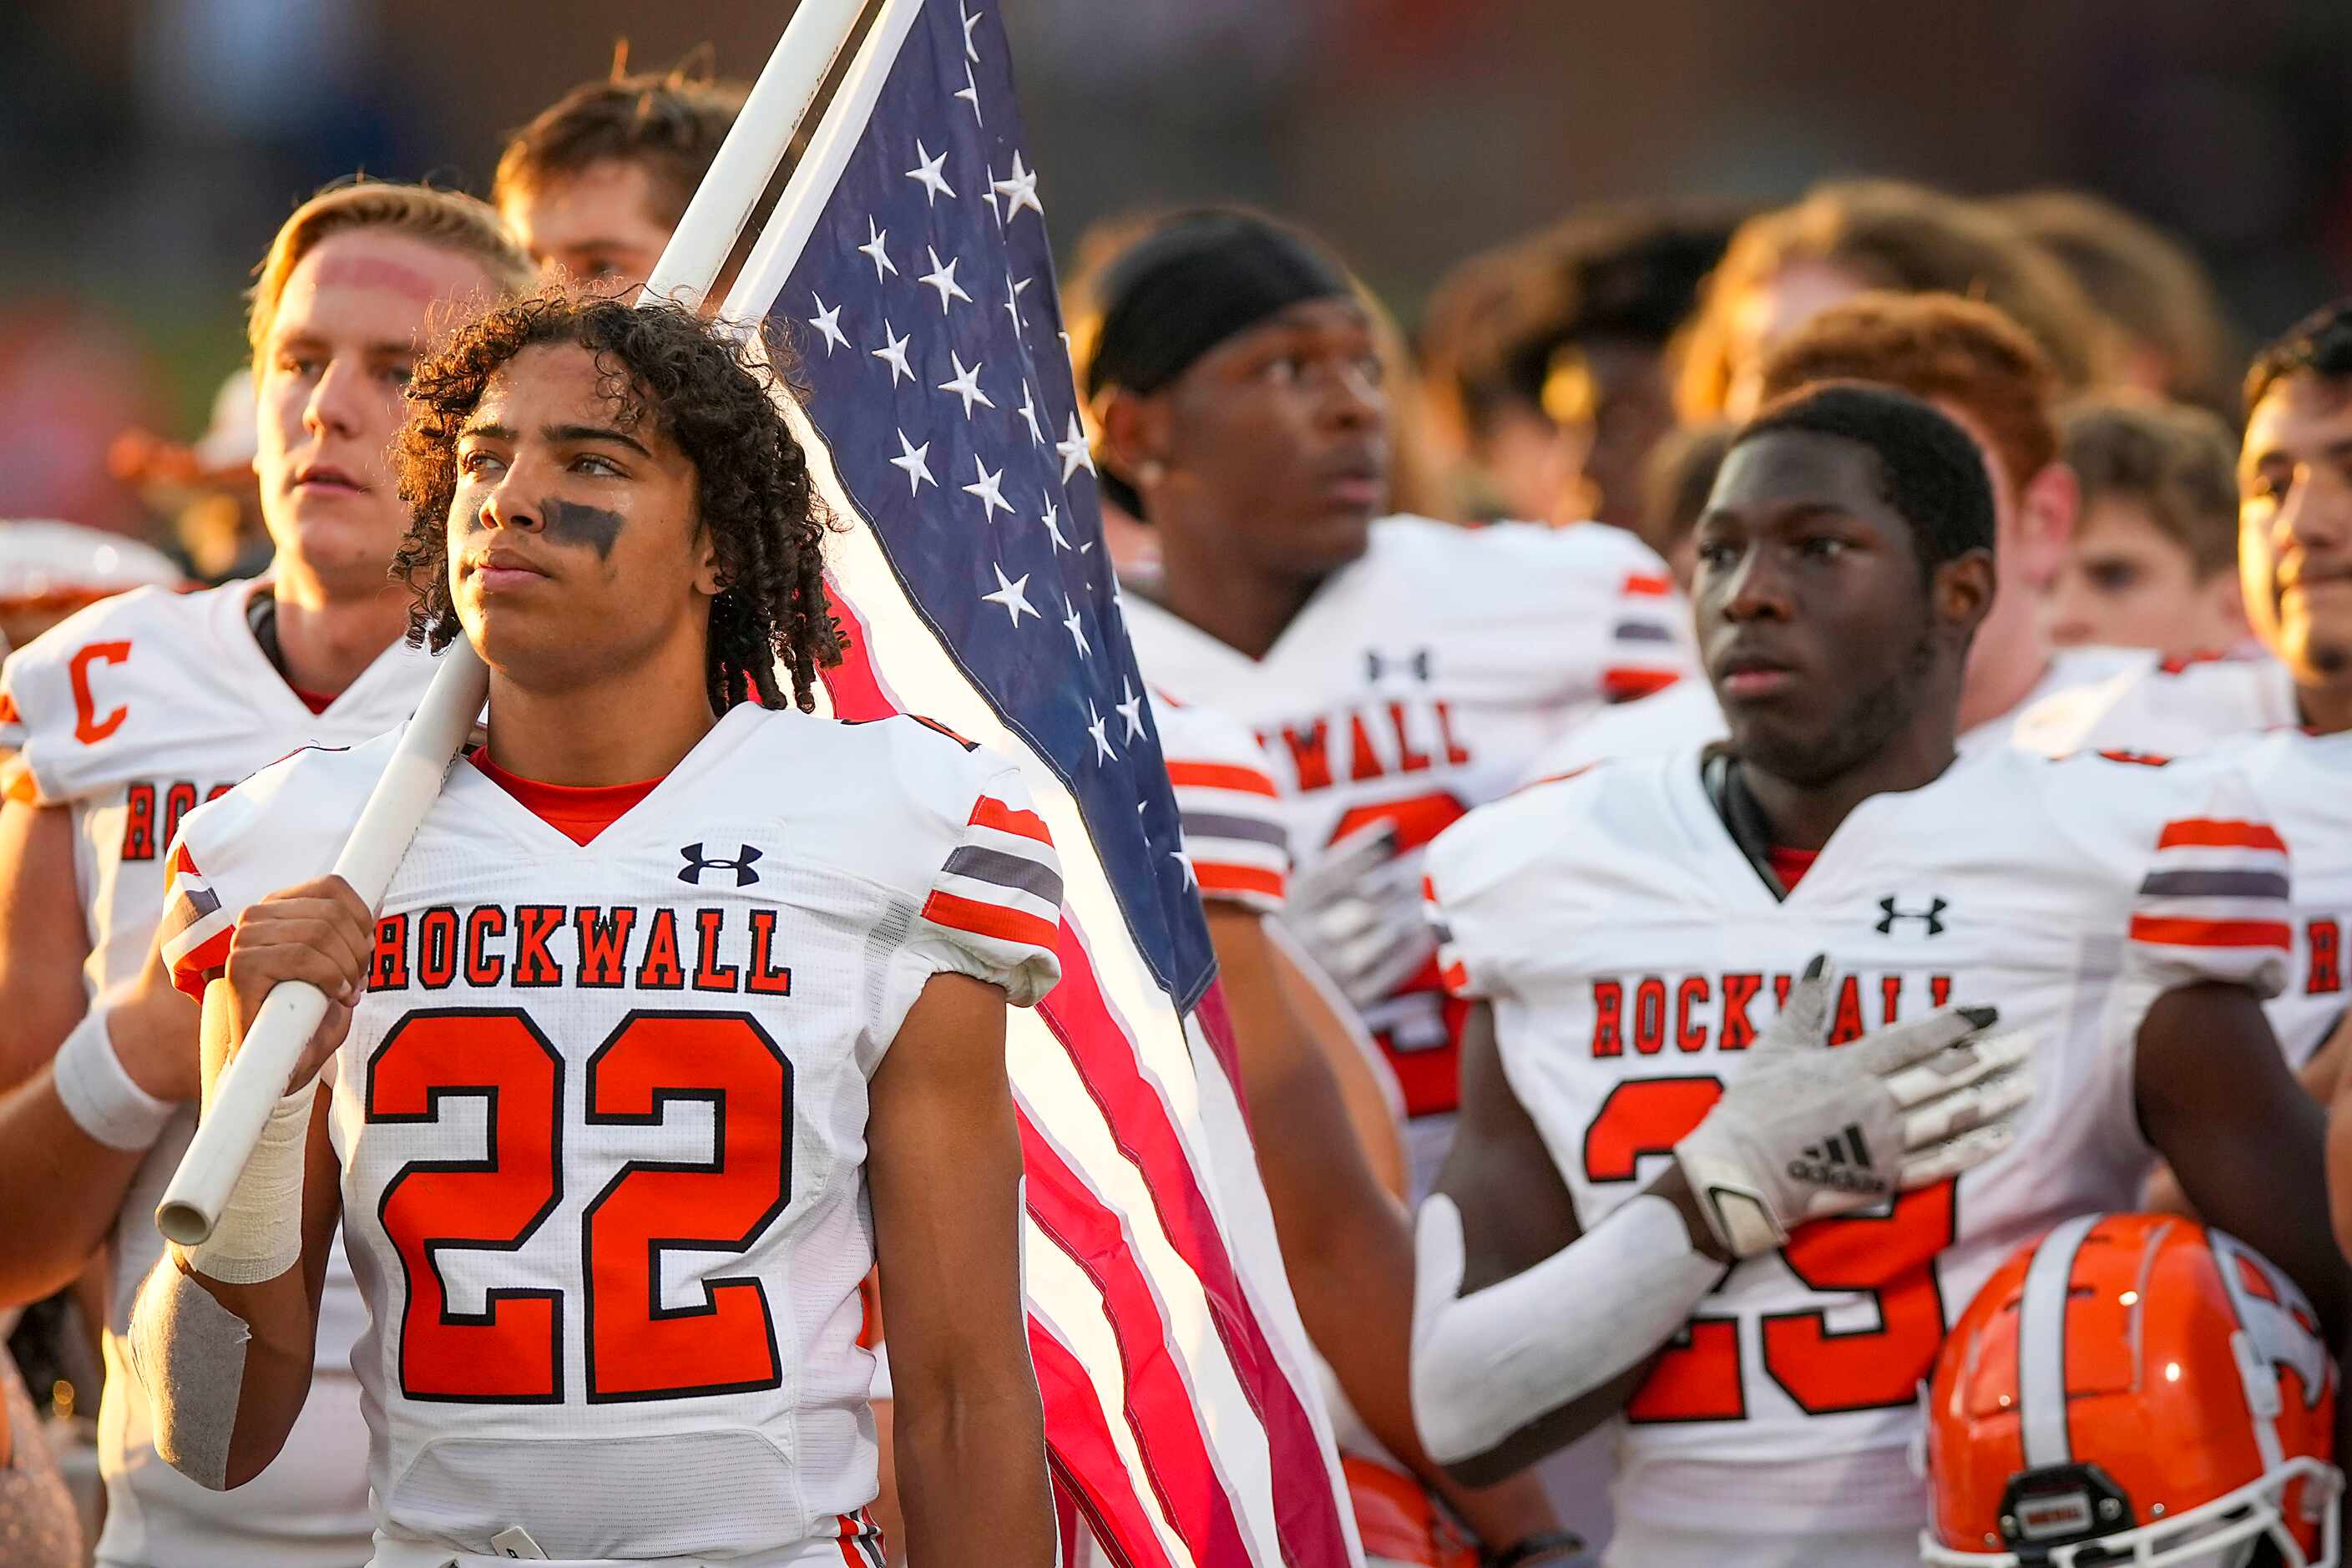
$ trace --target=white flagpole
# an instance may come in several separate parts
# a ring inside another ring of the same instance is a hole
[[[867,0],[802,0],[650,279],[640,302],[668,300],[698,306],[855,26]],[[155,1212],[158,1229],[169,1240],[193,1246],[207,1239],[308,1040],[324,1016],[328,999],[315,986],[294,981],[273,988],[205,1104],[198,1128]],[[440,665],[333,868],[373,910],[380,904],[416,829],[433,803],[486,697],[488,671],[462,636],[440,656]],[[803,177],[797,169],[778,207],[790,205]]]

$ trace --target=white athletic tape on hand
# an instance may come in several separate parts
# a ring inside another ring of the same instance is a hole
[[[132,1371],[146,1389],[157,1451],[181,1474],[212,1490],[226,1489],[228,1460],[251,1329],[166,1258],[158,1263],[141,1288],[131,1315],[127,1345]]]
[[[1416,1426],[1432,1457],[1449,1465],[1488,1452],[1517,1430],[1605,1384],[1647,1357],[1674,1334],[1726,1269],[1694,1248],[1682,1215],[1668,1200],[1647,1193],[1631,1198],[1570,1246],[1523,1272],[1465,1296],[1458,1295],[1465,1261],[1461,1212],[1441,1193],[1424,1202],[1416,1225],[1416,1293],[1412,1338],[1411,1388]]]
[[[302,1248],[302,1197],[309,1134],[317,1091],[314,1081],[278,1100],[208,1239],[188,1251],[189,1261],[200,1272],[225,1284],[255,1284],[278,1277],[299,1260]]]
[[[95,1005],[68,1036],[53,1061],[52,1079],[60,1101],[73,1121],[96,1142],[121,1152],[142,1152],[152,1147],[180,1107],[149,1094],[135,1082],[122,1066],[111,1042],[105,1006]]]

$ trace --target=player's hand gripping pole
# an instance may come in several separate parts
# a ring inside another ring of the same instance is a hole
[[[867,4],[867,0],[802,0],[655,269],[640,303],[674,300],[693,306],[703,299]],[[274,987],[213,1089],[195,1135],[156,1211],[157,1228],[169,1239],[190,1247],[208,1239],[308,1040],[325,1016],[327,998],[316,987],[297,981]],[[488,672],[464,637],[454,640],[333,868],[373,910],[380,902],[485,699]],[[790,207],[810,171],[797,170],[777,205]]]
[[[165,1238],[191,1247],[208,1239],[277,1102],[289,1091],[289,1076],[328,1009],[328,997],[314,985],[295,980],[271,989],[236,1054],[213,1087],[197,1130],[156,1212],[156,1225]],[[459,637],[447,648],[419,707],[406,727],[383,775],[374,786],[333,869],[373,910],[379,905],[415,831],[436,796],[485,698],[488,672],[467,641]]]

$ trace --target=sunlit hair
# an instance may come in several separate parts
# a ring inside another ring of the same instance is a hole
[[[493,181],[492,198],[502,208],[511,200],[542,190],[551,181],[571,177],[599,163],[616,162],[641,167],[651,176],[656,220],[675,228],[744,103],[747,89],[740,84],[697,76],[692,60],[667,72],[625,74],[625,47],[617,53],[612,76],[576,86],[512,134],[500,158]]]
[[[2054,379],[2032,339],[2000,310],[1977,301],[1939,294],[1868,293],[1830,308],[1775,348],[1762,364],[1760,394],[1769,401],[1818,382],[1850,380],[1888,384],[1922,399],[1947,401],[1962,410],[1994,449],[2011,494],[2058,456],[2058,438],[2052,410]]]
[[[2328,382],[2340,384],[2352,379],[2352,299],[2338,300],[2310,313],[2258,352],[2247,374],[2243,393],[2243,409],[2248,417],[2277,382],[2297,374],[2307,374]]]
[[[420,185],[362,180],[327,187],[303,203],[281,226],[258,270],[250,296],[248,339],[257,373],[287,283],[302,259],[332,235],[361,229],[379,229],[437,247],[478,262],[499,295],[520,294],[531,289],[535,272],[527,255],[493,208],[472,196]]]
[[[1850,272],[1867,288],[1906,293],[1944,292],[1991,303],[2025,329],[2062,388],[2082,388],[2095,380],[2106,354],[2106,326],[2058,261],[2029,240],[2011,222],[1980,204],[1897,181],[1872,180],[1823,184],[1793,206],[1757,216],[1741,226],[1706,289],[1679,352],[1676,400],[1685,423],[1720,416],[1736,374],[1734,317],[1745,295],[1792,263],[1813,261]]]
[[[695,467],[698,519],[716,549],[720,589],[711,605],[706,679],[711,708],[720,713],[747,698],[775,709],[787,704],[777,667],[791,676],[790,700],[810,710],[818,670],[839,661],[843,638],[831,617],[823,576],[822,542],[832,521],[812,482],[805,457],[773,400],[782,369],[755,362],[719,330],[675,305],[632,306],[572,291],[552,289],[496,308],[465,325],[414,371],[407,393],[411,411],[393,449],[402,496],[412,516],[392,569],[415,593],[408,640],[439,650],[461,634],[447,565],[448,519],[459,479],[458,438],[493,376],[524,350],[541,345],[573,344],[594,355],[604,393],[619,404],[618,420],[666,436]]]

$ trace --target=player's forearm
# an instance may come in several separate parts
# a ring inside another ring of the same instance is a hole
[[[268,1281],[234,1285],[205,1276],[176,1246],[152,1269],[134,1305],[130,1337],[134,1365],[149,1394],[159,1453],[184,1475],[211,1489],[232,1489],[258,1475],[278,1455],[308,1399],[314,1358],[317,1300],[299,1264]]]
[[[895,1401],[894,1454],[908,1561],[929,1567],[964,1564],[975,1568],[1045,1568],[1055,1560],[1055,1531],[1039,1397],[1024,1362],[983,1380],[968,1369],[949,1387],[920,1393],[899,1382]]]
[[[1463,1296],[1462,1223],[1449,1198],[1435,1195],[1423,1209],[1417,1234],[1417,1296],[1412,1340],[1412,1382],[1416,1425],[1431,1454],[1465,1485],[1491,1485],[1597,1426],[1631,1394],[1648,1362],[1680,1329],[1727,1266],[1677,1170],[1670,1173],[1549,1258]]]
[[[104,1245],[144,1153],[101,1144],[77,1124],[59,1098],[51,1066],[45,1066],[0,1101],[0,1234],[9,1240],[0,1250],[0,1308],[39,1300],[72,1280]]]

